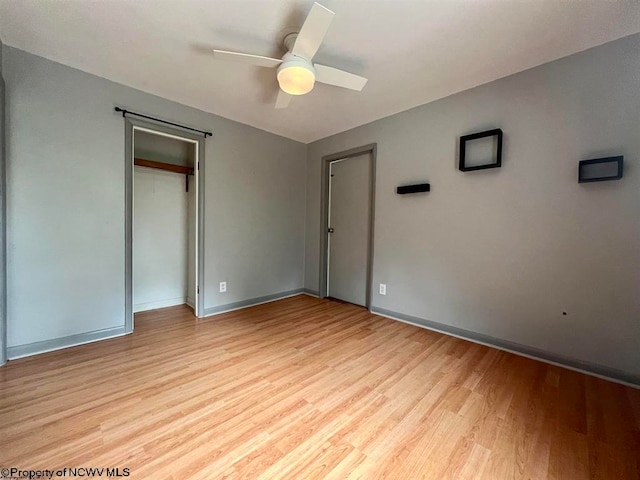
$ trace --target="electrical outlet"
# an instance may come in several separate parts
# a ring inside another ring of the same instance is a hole
[[[382,282],[379,286],[379,291],[380,295],[386,295],[386,284],[382,284]]]
[[[227,285],[226,281],[224,282],[220,282],[219,287],[220,294],[221,293],[223,293],[227,291]]]

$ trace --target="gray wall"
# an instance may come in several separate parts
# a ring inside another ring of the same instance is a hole
[[[640,371],[640,215],[640,35],[635,35],[375,122],[308,145],[305,288],[318,291],[321,156],[374,142],[378,144],[372,309],[382,309],[514,342],[556,355],[637,375]],[[460,135],[497,127],[505,133],[503,168],[465,173],[457,170],[457,143]],[[625,155],[625,175],[623,180],[590,184],[577,184],[578,160],[613,155]],[[394,191],[398,184],[429,181],[433,190],[428,194],[397,196]],[[378,284],[387,283],[387,296],[378,295]]]
[[[11,113],[8,145],[8,347],[124,326],[124,119],[113,111],[115,105],[215,132],[206,142],[205,286],[201,288],[207,308],[297,289],[303,286],[304,227],[305,175],[306,145],[150,95],[7,46],[3,50],[8,109]],[[228,281],[228,293],[218,294],[218,281]]]
[[[6,330],[6,257],[5,240],[6,236],[5,205],[5,85],[3,75],[3,57],[2,55],[3,45],[0,39],[0,366],[6,362],[6,345],[7,341]]]

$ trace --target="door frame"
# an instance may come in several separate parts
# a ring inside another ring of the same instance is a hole
[[[196,189],[196,228],[195,251],[195,273],[196,274],[194,312],[197,318],[204,316],[204,289],[199,288],[204,285],[204,204],[205,184],[204,179],[205,137],[200,135],[187,132],[179,128],[175,128],[150,120],[142,120],[125,116],[125,329],[126,333],[132,333],[134,326],[133,301],[133,239],[134,215],[133,210],[134,188],[133,184],[134,172],[134,131],[143,131],[192,143],[195,147],[194,174]]]
[[[6,188],[7,184],[6,173],[7,152],[6,145],[6,128],[5,117],[7,116],[5,98],[5,93],[6,89],[3,77],[0,71],[0,366],[4,365],[8,360],[7,333],[8,324],[7,315],[7,260],[6,223],[7,219],[6,210]],[[0,49],[3,47],[0,41]]]
[[[329,244],[328,231],[329,225],[330,177],[330,164],[336,161],[347,159],[369,153],[371,162],[370,192],[369,232],[368,247],[366,301],[366,308],[371,311],[373,268],[375,201],[377,143],[373,143],[328,155],[322,157],[321,190],[321,219],[320,242],[319,285],[319,298],[326,298],[328,294],[327,288],[328,276]]]

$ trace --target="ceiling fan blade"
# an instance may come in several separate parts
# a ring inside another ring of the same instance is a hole
[[[319,48],[328,30],[334,15],[334,12],[315,2],[297,37],[291,53],[309,60],[311,60]]]
[[[314,64],[314,68],[316,72],[316,81],[322,83],[358,91],[361,91],[369,79],[342,70],[335,68],[318,64]]]
[[[278,109],[283,109],[287,107],[291,101],[292,95],[288,94],[280,89],[279,90],[278,95],[276,101],[275,108]]]
[[[218,58],[223,60],[227,60],[265,67],[277,67],[283,60],[263,56],[241,53],[219,50],[213,50],[215,58]]]

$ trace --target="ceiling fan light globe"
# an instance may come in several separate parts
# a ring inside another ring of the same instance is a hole
[[[312,66],[301,59],[295,58],[288,59],[285,57],[284,61],[278,69],[277,75],[277,79],[281,89],[285,92],[291,95],[303,95],[310,92],[313,88],[315,83],[315,72]]]

